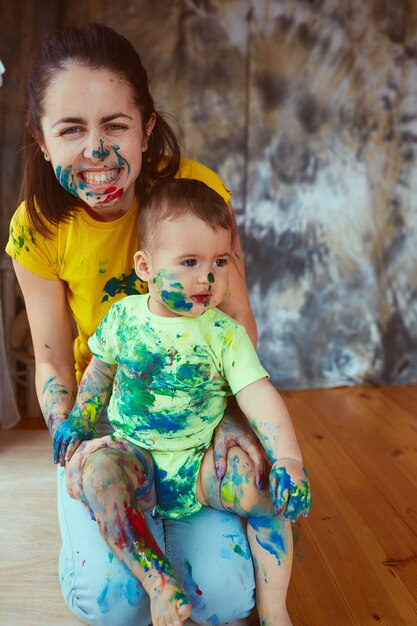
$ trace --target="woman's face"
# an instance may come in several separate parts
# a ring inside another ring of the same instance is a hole
[[[131,86],[115,74],[105,69],[93,69],[73,63],[53,77],[47,89],[43,102],[44,114],[41,121],[43,139],[39,142],[47,160],[51,163],[58,180],[65,190],[83,200],[99,220],[110,221],[116,219],[131,206],[134,199],[135,183],[142,167],[142,153],[147,150],[148,138],[154,126],[154,115],[150,119],[144,133],[140,110],[134,101]]]

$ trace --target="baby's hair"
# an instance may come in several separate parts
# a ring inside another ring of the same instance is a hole
[[[191,215],[207,224],[214,230],[221,228],[232,231],[234,226],[231,214],[225,200],[217,192],[201,181],[193,179],[179,178],[165,181],[158,184],[151,189],[139,211],[138,221],[139,235],[139,244],[141,249],[146,250],[152,247],[153,242],[156,238],[159,224],[163,221],[177,219],[186,215]]]

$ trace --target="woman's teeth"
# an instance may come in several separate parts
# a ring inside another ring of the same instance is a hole
[[[115,169],[97,172],[91,171],[82,171],[81,175],[83,179],[87,184],[98,185],[103,184],[107,184],[115,179],[118,175],[120,171],[120,168]]]

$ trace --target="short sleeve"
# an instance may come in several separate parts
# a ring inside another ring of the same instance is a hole
[[[54,280],[59,280],[59,273],[57,247],[57,240],[54,232],[50,238],[47,238],[35,230],[30,223],[24,202],[17,209],[10,222],[9,237],[6,247],[6,253],[14,260],[33,273],[43,278]]]
[[[234,324],[225,329],[223,350],[222,354],[224,373],[233,394],[235,395],[246,386],[264,377],[269,378],[269,375],[262,365],[255,349],[244,327],[239,324]]]
[[[231,197],[231,191],[228,190],[220,176],[212,170],[199,162],[193,160],[181,159],[180,166],[178,173],[178,178],[188,178],[202,181],[222,196],[226,203],[228,203]]]
[[[117,316],[118,303],[115,303],[109,310],[93,335],[88,339],[88,346],[93,355],[98,359],[108,364],[118,364],[115,356],[114,343],[113,339],[115,336],[115,320]]]

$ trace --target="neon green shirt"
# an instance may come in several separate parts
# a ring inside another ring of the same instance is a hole
[[[156,467],[156,482],[159,510],[164,516],[175,517],[191,514],[201,507],[195,495],[199,467],[205,451],[211,443],[213,431],[223,416],[228,394],[236,393],[251,383],[269,375],[262,366],[244,327],[218,309],[211,309],[197,317],[163,317],[152,314],[148,308],[148,295],[139,295],[125,298],[113,305],[89,342],[90,349],[97,358],[109,364],[118,364],[107,416],[118,434],[139,446],[151,451]]]
[[[111,222],[100,222],[91,217],[83,210],[77,211],[68,222],[50,226],[52,236],[46,239],[31,227],[24,202],[19,206],[11,221],[9,240],[5,250],[14,260],[36,275],[49,280],[61,280],[66,283],[68,302],[76,324],[77,332],[74,347],[76,373],[78,382],[91,357],[87,344],[88,337],[93,333],[113,302],[127,295],[147,292],[147,285],[138,278],[134,272],[133,255],[139,248],[137,228],[137,216],[139,203],[136,199],[130,209],[118,219]],[[228,202],[231,195],[219,177],[211,170],[192,160],[182,159],[177,177],[201,180],[216,191]]]

